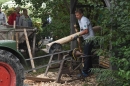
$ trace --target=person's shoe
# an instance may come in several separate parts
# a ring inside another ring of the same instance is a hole
[[[82,71],[82,75],[85,77],[86,77],[90,74],[87,74]]]
[[[87,74],[82,71],[82,74],[78,74],[77,77],[83,77],[81,76],[85,77],[88,77],[88,74]]]

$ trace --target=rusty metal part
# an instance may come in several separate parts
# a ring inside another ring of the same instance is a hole
[[[77,48],[73,49],[73,50],[69,52],[70,56],[72,56],[73,59],[77,61],[78,60],[78,56],[79,58],[80,56],[84,54],[82,53],[81,53],[79,49]]]

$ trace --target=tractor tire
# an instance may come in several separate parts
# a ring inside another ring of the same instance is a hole
[[[18,58],[14,55],[8,51],[2,50],[0,50],[0,86],[23,86],[24,74],[24,69]]]

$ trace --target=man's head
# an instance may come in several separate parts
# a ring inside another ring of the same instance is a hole
[[[20,7],[16,7],[16,12],[19,13],[21,8]]]
[[[81,9],[77,9],[75,12],[76,17],[79,21],[82,17],[83,15],[83,10]]]
[[[27,9],[23,9],[23,14],[26,15],[28,14]]]

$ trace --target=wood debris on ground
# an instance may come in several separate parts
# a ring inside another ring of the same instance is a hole
[[[85,86],[85,84],[88,84],[86,86],[97,86],[96,80],[94,75],[92,75],[86,78],[85,81],[80,80],[76,80],[69,82],[66,81],[71,80],[72,80],[72,77],[71,77],[66,74],[62,75],[61,79],[65,81],[65,83],[56,83],[55,81],[53,82],[49,81],[51,82],[37,82],[30,80],[25,79],[24,82],[27,86]],[[39,75],[36,77],[42,78],[46,78],[55,79],[57,75],[57,72],[48,72],[47,76],[44,76],[44,74]]]

